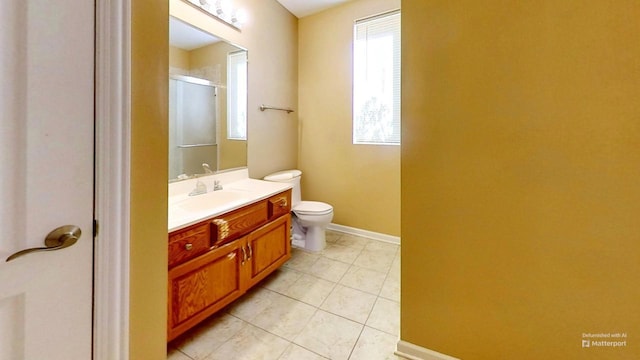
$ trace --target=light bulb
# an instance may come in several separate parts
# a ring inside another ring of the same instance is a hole
[[[234,13],[232,17],[232,22],[235,26],[239,27],[245,24],[246,22],[247,16],[246,12],[242,9],[237,9]]]
[[[222,0],[217,0],[215,6],[216,10],[216,14],[218,17],[222,17],[224,16],[224,12],[222,4]]]

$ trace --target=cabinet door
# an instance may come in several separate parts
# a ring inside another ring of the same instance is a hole
[[[248,287],[252,286],[261,280],[280,266],[291,257],[290,236],[291,219],[290,214],[286,214],[256,230],[247,236],[247,250],[249,254]]]
[[[246,287],[243,283],[244,261],[248,256],[243,246],[245,242],[242,238],[240,241],[235,241],[173,268],[169,272],[168,340],[172,340],[177,336],[228,304],[241,295]]]

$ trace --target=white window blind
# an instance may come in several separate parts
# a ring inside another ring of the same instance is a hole
[[[247,51],[232,52],[228,54],[227,69],[227,138],[234,140],[246,140],[247,138],[247,79]]]
[[[400,10],[357,21],[354,28],[353,93],[353,144],[383,144],[400,145],[400,63],[401,59],[400,30]]]

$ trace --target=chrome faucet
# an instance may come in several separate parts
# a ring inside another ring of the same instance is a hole
[[[196,184],[195,188],[187,195],[192,196],[194,196],[204,194],[208,193],[207,192],[207,188],[205,183],[203,182],[198,178]]]
[[[220,180],[214,180],[214,189],[212,190],[216,191],[223,190],[223,188],[221,184],[220,185]]]
[[[188,195],[193,196],[199,195],[207,193],[207,188],[206,184],[199,179],[200,176],[204,176],[209,175],[214,173],[210,167],[208,163],[202,163],[203,171],[204,169],[204,174],[194,174],[193,177],[197,179],[196,186]],[[222,190],[222,186],[219,184],[219,180],[215,180],[214,190]]]
[[[208,163],[203,163],[202,166],[205,172],[205,174],[213,174],[213,172],[210,168]]]

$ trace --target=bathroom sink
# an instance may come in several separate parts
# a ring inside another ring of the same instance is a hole
[[[200,195],[191,196],[175,204],[176,207],[187,212],[198,212],[215,210],[217,208],[223,206],[227,207],[246,202],[248,197],[247,193],[242,191],[226,190],[221,190],[219,191],[215,191]]]

